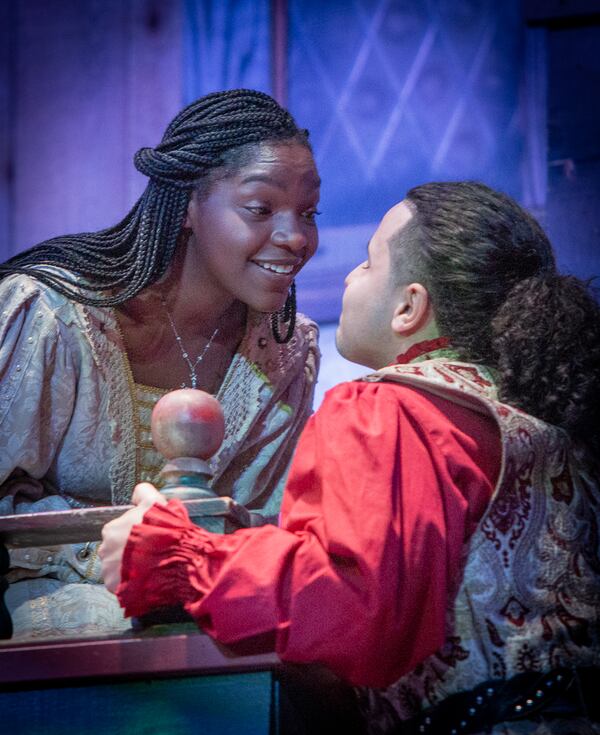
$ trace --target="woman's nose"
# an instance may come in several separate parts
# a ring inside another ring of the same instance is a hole
[[[303,250],[307,245],[307,237],[299,223],[293,221],[279,222],[278,225],[273,231],[271,238],[272,243],[277,246],[286,248],[293,252]]]

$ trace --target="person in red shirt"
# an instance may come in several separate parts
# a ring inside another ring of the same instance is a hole
[[[385,215],[368,246],[368,259],[348,275],[336,340],[341,355],[376,371],[373,375],[333,388],[303,430],[288,477],[279,524],[217,536],[192,525],[181,503],[166,500],[149,484],[138,485],[133,499],[138,506],[104,528],[101,552],[106,587],[115,592],[128,615],[140,616],[158,608],[180,604],[205,631],[226,644],[271,633],[277,653],[286,661],[322,663],[356,688],[372,732],[391,732],[402,722],[409,732],[424,732],[437,717],[450,731],[477,732],[521,715],[523,692],[567,663],[583,688],[599,657],[598,552],[589,543],[598,524],[597,434],[598,404],[594,398],[600,383],[600,309],[585,283],[557,272],[551,246],[537,222],[510,198],[474,182],[450,182],[417,186]],[[581,530],[558,544],[554,525],[567,493]],[[573,566],[578,562],[579,586],[557,598],[555,581],[545,586],[538,580]],[[509,683],[501,704],[479,703],[497,679]],[[532,550],[535,538],[546,542],[546,555]],[[535,732],[536,719],[529,717],[522,732]],[[541,711],[549,712],[546,698],[535,694]],[[565,629],[577,645],[562,643]],[[590,716],[576,707],[568,716]],[[448,720],[444,703],[454,703]]]

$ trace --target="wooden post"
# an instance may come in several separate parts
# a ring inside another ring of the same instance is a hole
[[[288,81],[287,77],[288,29],[288,5],[287,0],[271,0],[271,15],[272,83],[273,96],[283,107],[287,107],[287,93]]]

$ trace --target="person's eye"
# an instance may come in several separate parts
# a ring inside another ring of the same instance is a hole
[[[302,213],[302,215],[305,220],[310,223],[314,224],[316,221],[316,217],[321,214],[321,212],[315,209],[311,209],[306,211]]]
[[[360,267],[363,269],[368,269],[369,267],[369,263],[368,261],[364,261],[361,265]]]
[[[271,211],[269,207],[262,205],[246,205],[245,208],[246,210],[255,215],[261,216],[265,216],[270,215]]]

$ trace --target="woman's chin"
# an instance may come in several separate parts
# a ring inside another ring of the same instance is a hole
[[[248,303],[248,306],[255,311],[265,313],[273,313],[278,311],[283,308],[287,298],[287,293],[285,294],[272,294],[266,295],[253,301],[253,303]]]

